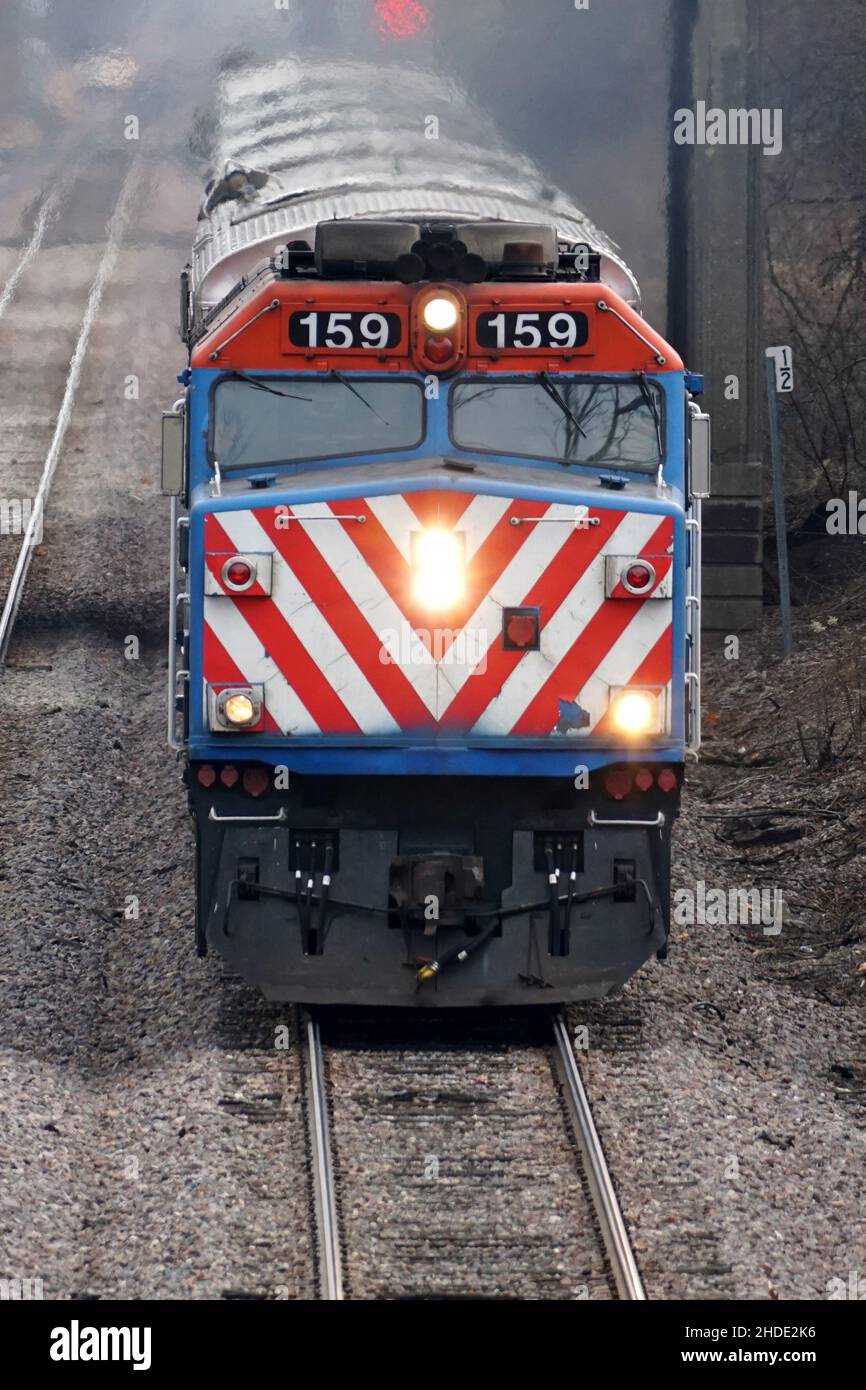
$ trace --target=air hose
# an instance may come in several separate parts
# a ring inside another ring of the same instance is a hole
[[[441,970],[454,961],[464,961],[491,938],[499,926],[498,915],[479,935],[471,939],[465,944],[452,947],[433,962],[426,963],[420,967],[417,973],[417,979],[419,984],[431,981]]]

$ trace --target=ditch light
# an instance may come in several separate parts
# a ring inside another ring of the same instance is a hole
[[[644,734],[658,732],[659,714],[658,700],[652,692],[641,690],[626,690],[616,696],[610,707],[610,718],[613,725],[619,732],[628,736],[638,736]]]
[[[264,693],[262,685],[234,685],[217,689],[210,685],[207,690],[209,725],[212,732],[260,732],[264,724]]]

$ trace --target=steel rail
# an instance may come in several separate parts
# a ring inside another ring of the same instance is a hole
[[[584,1164],[586,1176],[601,1231],[602,1238],[620,1298],[624,1300],[646,1301],[646,1295],[630,1243],[616,1193],[571,1043],[564,1013],[560,1011],[552,1016],[553,1031],[561,1073],[565,1086],[565,1096]]]
[[[36,256],[41,247],[47,229],[54,218],[74,179],[75,174],[69,174],[65,179],[59,180],[47,194],[38,212],[30,240],[24,248],[0,295],[0,319],[13,300],[19,284],[25,272]]]
[[[307,1091],[312,1171],[319,1245],[320,1298],[327,1301],[342,1301],[344,1297],[341,1251],[339,1237],[339,1217],[336,1198],[326,1088],[324,1061],[318,1020],[310,1013],[302,1010],[301,1025],[306,1039]]]
[[[136,190],[139,163],[137,159],[127,172],[107,228],[105,248],[89,293],[78,337],[68,369],[64,393],[47,455],[0,618],[0,669],[4,663],[28,576],[33,550],[40,541],[46,503],[61,453],[66,432],[72,416],[83,365],[93,327],[100,308],[104,290],[114,271],[128,215],[131,199]]]

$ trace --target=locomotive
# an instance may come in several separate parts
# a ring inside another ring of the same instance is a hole
[[[182,275],[182,332],[190,350],[181,399],[163,417],[163,491],[171,497],[168,737],[182,758],[196,842],[196,939],[274,1000],[426,1007],[550,1004],[608,994],[668,946],[671,840],[686,759],[700,741],[700,505],[709,485],[709,421],[696,402],[702,382],[638,312],[635,281],[607,242],[578,216],[479,191],[446,190],[438,200],[397,189],[314,200],[268,195],[268,171],[228,161],[208,190],[192,264]]]

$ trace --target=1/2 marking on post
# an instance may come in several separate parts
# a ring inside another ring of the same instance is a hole
[[[792,351],[789,346],[774,346],[766,349],[766,355],[774,360],[775,368],[775,381],[777,393],[790,393],[793,389],[793,368]]]

